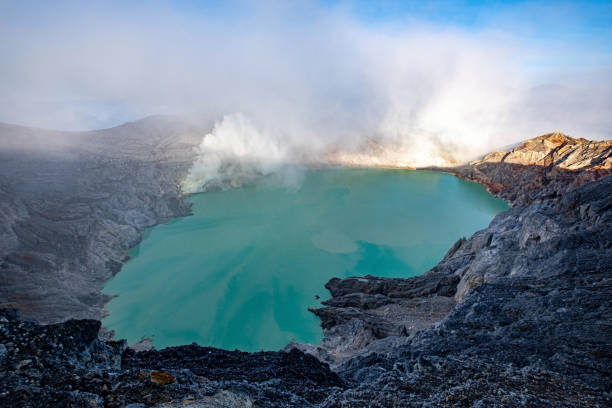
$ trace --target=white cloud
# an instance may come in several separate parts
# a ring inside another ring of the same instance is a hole
[[[5,22],[0,28],[0,51],[4,57],[0,69],[0,121],[67,129],[100,127],[159,113],[196,114],[221,119],[200,149],[212,159],[224,162],[230,155],[260,162],[253,171],[264,172],[284,161],[330,155],[341,161],[366,164],[409,165],[441,164],[469,159],[485,151],[547,131],[566,130],[577,137],[608,138],[612,128],[610,73],[603,71],[597,79],[587,73],[580,76],[552,67],[534,73],[521,63],[543,49],[496,28],[467,31],[418,21],[368,24],[338,9],[323,8],[306,3],[239,3],[235,14],[225,12],[192,13],[161,3],[148,10],[114,4],[88,2],[34,7],[4,6]]]

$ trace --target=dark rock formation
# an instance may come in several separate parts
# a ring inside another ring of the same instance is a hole
[[[311,406],[322,402],[327,396],[344,387],[343,382],[329,367],[312,356],[298,351],[249,353],[222,350],[194,345],[169,348],[163,350],[137,353],[127,348],[125,341],[108,341],[97,338],[101,322],[93,320],[70,320],[64,323],[43,326],[20,320],[14,312],[0,309],[0,407],[18,407],[22,406],[45,407],[75,406],[80,407],[116,407],[137,403],[149,405],[176,402],[180,405],[197,402],[206,406],[247,406],[252,403],[256,406]]]
[[[194,156],[193,147],[200,142],[204,131],[172,117],[152,117],[110,129],[87,132],[58,132],[0,124],[0,307],[19,308],[24,316],[48,323],[74,318],[101,318],[108,297],[101,294],[102,283],[119,271],[130,249],[138,243],[145,228],[190,213],[189,205],[180,198],[179,183],[186,173]]]

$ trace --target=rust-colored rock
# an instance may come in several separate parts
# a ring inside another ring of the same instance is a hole
[[[175,382],[175,378],[170,374],[166,372],[160,372],[152,372],[150,373],[151,379],[152,382],[162,386],[164,386]]]

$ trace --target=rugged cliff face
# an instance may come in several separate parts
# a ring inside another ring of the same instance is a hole
[[[297,351],[249,353],[216,349],[194,345],[137,353],[126,347],[125,341],[108,341],[97,338],[101,322],[93,320],[73,320],[63,323],[45,326],[22,321],[12,311],[0,310],[0,406],[13,407],[28,406],[39,407],[74,406],[78,407],[125,406],[131,403],[154,404],[177,402],[181,406],[197,401],[207,407],[247,406],[255,399],[262,406],[310,406],[321,402],[338,387],[344,387],[341,379],[315,358]]]
[[[320,346],[292,344],[285,351],[270,353],[244,353],[189,346],[137,353],[125,347],[125,343],[96,338],[100,322],[85,319],[47,326],[22,321],[10,311],[0,315],[0,403],[9,406],[36,405],[119,406],[133,402],[171,406],[194,403],[203,406],[313,406],[336,407],[386,406],[612,406],[612,303],[612,177],[610,173],[610,142],[591,142],[552,133],[529,141],[506,154],[494,154],[452,172],[485,183],[492,192],[511,201],[513,208],[497,216],[487,228],[457,242],[436,267],[422,276],[408,279],[364,277],[332,280],[326,285],[333,296],[314,312],[321,318],[325,339]],[[29,251],[43,241],[31,241]],[[2,268],[15,268],[5,259]]]
[[[185,176],[194,157],[193,146],[200,142],[203,133],[199,128],[171,117],[152,117],[110,129],[87,132],[57,132],[0,124],[0,307],[14,307],[19,309],[24,317],[48,323],[74,318],[101,318],[108,298],[100,293],[103,282],[118,272],[130,248],[139,242],[144,229],[175,217],[190,214],[189,206],[180,197],[179,181]]]

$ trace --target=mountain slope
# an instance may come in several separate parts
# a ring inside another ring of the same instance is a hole
[[[152,117],[110,129],[86,132],[59,132],[1,124],[0,133],[0,306],[19,308],[23,315],[47,323],[61,321],[72,317],[101,319],[107,297],[100,293],[102,283],[118,272],[129,251],[140,239],[144,229],[178,216],[189,214],[189,206],[180,197],[179,183],[186,173],[194,157],[193,147],[201,141],[202,130],[173,117]]]

